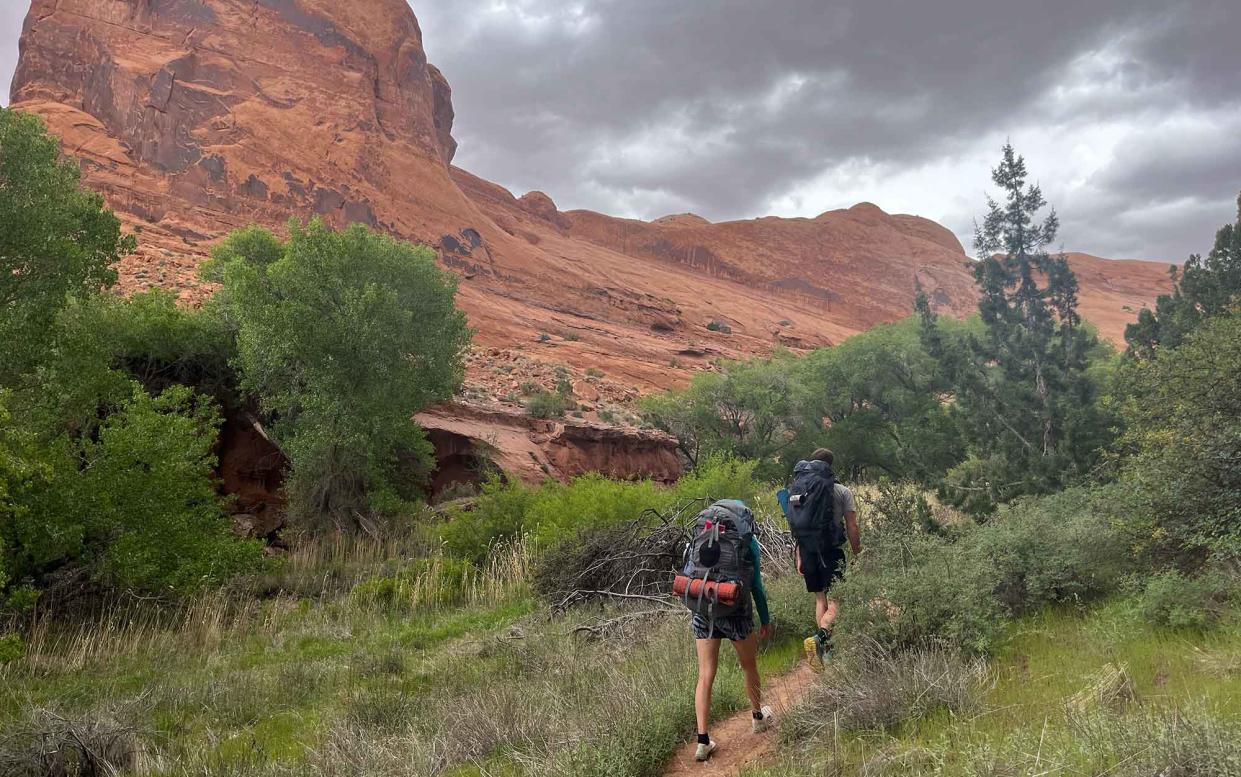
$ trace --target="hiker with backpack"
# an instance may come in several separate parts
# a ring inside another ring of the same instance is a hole
[[[832,451],[822,448],[814,451],[810,459],[797,462],[789,488],[778,495],[785,512],[794,539],[797,568],[804,578],[807,591],[816,594],[816,632],[804,642],[808,660],[812,670],[822,671],[825,659],[830,655],[832,629],[838,613],[838,602],[828,596],[832,584],[843,576],[846,563],[845,544],[847,540],[855,556],[861,552],[860,540],[856,517],[856,503],[850,490],[838,482],[832,466],[834,457]]]
[[[746,690],[752,705],[752,733],[766,732],[774,723],[772,709],[762,704],[761,683],[757,663],[758,641],[771,635],[770,616],[760,568],[760,548],[755,533],[753,513],[739,500],[720,500],[697,515],[681,573],[674,578],[673,590],[693,613],[692,622],[698,662],[698,678],[695,696],[697,727],[696,761],[707,761],[716,748],[708,733],[712,688],[718,666],[721,641],[727,639],[732,642],[745,676]],[[755,632],[753,610],[758,610],[760,628]]]

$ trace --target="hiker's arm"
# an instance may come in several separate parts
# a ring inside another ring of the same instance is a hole
[[[856,518],[856,510],[851,510],[845,513],[845,523],[848,540],[853,552],[855,556],[861,553],[860,535]]]
[[[751,553],[754,560],[754,569],[751,590],[761,625],[767,625],[770,621],[767,595],[763,586],[760,564],[760,556],[761,550],[757,538],[751,537]]]

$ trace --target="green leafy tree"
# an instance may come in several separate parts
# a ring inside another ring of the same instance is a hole
[[[1217,232],[1213,247],[1205,258],[1193,254],[1179,270],[1174,266],[1171,271],[1174,284],[1173,293],[1157,298],[1155,311],[1145,308],[1141,310],[1137,321],[1126,328],[1125,336],[1131,356],[1150,360],[1161,348],[1176,348],[1188,334],[1208,319],[1234,310],[1241,299],[1241,195],[1239,195],[1237,221],[1233,224],[1226,224]]]
[[[430,465],[431,449],[411,415],[429,404],[452,397],[463,379],[463,357],[471,336],[463,313],[454,306],[455,281],[436,266],[433,252],[374,233],[358,224],[337,233],[317,220],[304,226],[292,223],[287,243],[258,228],[237,232],[217,246],[206,274],[224,284],[217,298],[223,318],[236,332],[238,372],[242,389],[256,396],[273,422],[272,433],[294,465],[287,486],[295,515],[344,527],[358,524],[414,495],[409,487]]]
[[[938,365],[921,344],[918,319],[912,317],[894,324],[882,325],[849,338],[836,347],[811,352],[798,366],[794,398],[799,409],[798,438],[789,458],[804,457],[808,451],[821,446],[832,448],[844,468],[841,473],[854,478],[877,472],[895,478],[933,482],[964,455],[960,434],[942,402],[950,387]],[[966,325],[941,320],[936,326],[958,330]]]
[[[793,397],[795,358],[785,352],[768,359],[725,363],[719,371],[696,375],[688,389],[647,398],[642,405],[642,413],[652,423],[677,437],[682,451],[694,466],[707,457],[722,455],[761,462],[764,475],[777,470],[776,461],[796,436]]]
[[[8,518],[0,529],[10,574],[14,581],[41,584],[75,577],[60,572],[84,568],[96,581],[156,594],[184,594],[252,567],[261,560],[261,544],[235,537],[212,478],[218,417],[211,402],[179,386],[152,397],[135,384],[131,397],[106,417],[93,437],[62,437],[33,449],[26,468],[34,473],[7,507]],[[20,438],[21,432],[10,424],[0,429],[0,446]]]
[[[976,231],[975,248],[980,257],[973,270],[980,294],[979,311],[983,332],[967,339],[968,348],[955,347],[924,327],[927,350],[944,365],[954,384],[955,410],[964,430],[971,456],[947,482],[946,496],[979,512],[988,512],[997,503],[1024,493],[1047,493],[1089,469],[1099,448],[1108,441],[1108,420],[1096,407],[1097,388],[1090,376],[1091,359],[1101,353],[1097,338],[1077,314],[1077,281],[1064,255],[1049,255],[1045,249],[1055,240],[1060,225],[1054,211],[1037,223],[1036,217],[1047,204],[1038,185],[1028,185],[1026,163],[1006,143],[1000,165],[992,171],[992,181],[1004,191],[1003,203],[988,198],[988,212]],[[923,298],[918,305],[928,326],[935,321]]]
[[[0,341],[4,342],[5,357],[0,363],[0,383],[10,384],[37,362],[58,313],[72,296],[89,295],[116,282],[115,264],[135,247],[134,237],[123,235],[119,220],[105,208],[102,197],[79,187],[80,172],[75,162],[60,159],[59,144],[37,117],[0,108]]]

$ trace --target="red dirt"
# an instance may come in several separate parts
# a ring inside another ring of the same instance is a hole
[[[775,749],[777,732],[773,730],[756,736],[750,732],[751,712],[744,710],[711,727],[711,737],[717,744],[717,749],[708,762],[700,763],[694,760],[696,743],[692,741],[682,746],[670,761],[663,773],[664,777],[731,777],[738,774],[743,768],[761,760]],[[787,711],[803,697],[815,676],[804,662],[799,662],[796,668],[789,673],[775,677],[764,685],[764,703],[772,706],[778,724]]]

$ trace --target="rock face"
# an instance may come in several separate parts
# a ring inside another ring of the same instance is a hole
[[[437,469],[431,490],[439,494],[455,485],[476,484],[489,467],[498,468],[510,476],[536,483],[549,478],[566,479],[592,471],[623,479],[644,478],[666,483],[674,482],[683,474],[674,438],[657,431],[622,429],[569,419],[551,421],[534,419],[497,407],[450,402],[427,410],[415,417],[436,447]]]
[[[449,165],[455,151],[451,90],[443,74],[427,63],[416,18],[404,0],[34,0],[23,31],[20,61],[11,93],[13,107],[41,115],[83,166],[85,184],[99,191],[130,226],[141,229],[139,252],[122,264],[122,290],[169,287],[193,304],[212,292],[194,273],[213,242],[233,229],[256,222],[279,229],[292,217],[320,216],[336,226],[358,221],[402,238],[436,246],[443,265],[463,278],[458,298],[477,330],[478,351],[516,349],[544,363],[605,372],[609,380],[644,392],[682,384],[717,359],[823,346],[911,312],[914,283],[919,280],[941,312],[958,316],[972,312],[975,297],[966,257],[954,236],[938,224],[914,216],[890,215],[870,203],[796,220],[773,218],[714,224],[689,213],[644,223],[582,211],[561,212],[547,195],[534,191],[519,199],[503,188]],[[1170,286],[1162,266],[1103,261],[1075,256],[1081,276],[1082,309],[1114,341],[1134,312]]]

